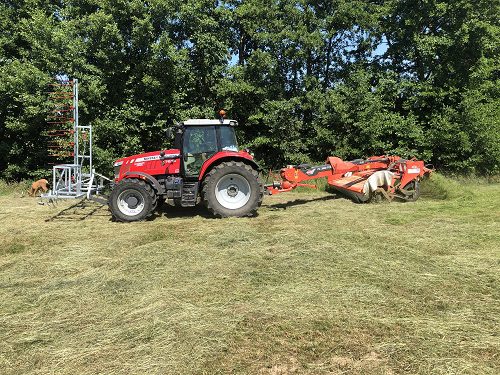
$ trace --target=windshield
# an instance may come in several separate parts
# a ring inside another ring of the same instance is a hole
[[[217,145],[215,127],[213,126],[205,126],[199,127],[188,127],[185,132],[184,137],[184,153],[188,154],[211,153],[215,153],[217,150]]]
[[[225,151],[238,151],[238,146],[234,130],[234,127],[228,126],[221,126],[219,127],[220,131],[220,135],[221,149]]]

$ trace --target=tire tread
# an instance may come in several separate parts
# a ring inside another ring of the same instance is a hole
[[[216,217],[227,217],[229,216],[215,207],[209,199],[209,193],[208,189],[210,180],[221,170],[230,167],[236,167],[244,169],[252,174],[256,181],[259,187],[257,198],[253,205],[248,212],[243,215],[237,215],[240,216],[253,216],[261,205],[264,197],[264,186],[257,171],[248,164],[238,161],[226,161],[228,162],[223,162],[213,168],[204,178],[202,190],[202,199],[207,209]]]
[[[156,209],[158,202],[158,196],[154,188],[148,183],[143,180],[135,178],[127,178],[120,181],[113,189],[110,195],[108,202],[108,208],[112,215],[114,220],[121,222],[129,222],[129,220],[126,220],[113,212],[111,200],[115,198],[113,192],[116,189],[126,184],[134,184],[143,189],[144,189],[149,196],[151,200],[151,207],[149,211],[141,218],[133,221],[143,221],[149,218],[153,214]]]

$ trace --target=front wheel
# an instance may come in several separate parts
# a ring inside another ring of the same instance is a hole
[[[263,185],[260,180],[258,173],[250,166],[242,162],[229,161],[221,163],[209,172],[204,180],[203,187],[203,200],[207,208],[216,216],[223,217],[237,216],[237,217],[254,215],[261,203],[263,198]]]
[[[157,199],[155,192],[149,184],[142,180],[134,179],[124,179],[114,186],[109,198],[109,207],[112,214],[115,219],[123,222],[140,221],[150,216],[156,207]]]

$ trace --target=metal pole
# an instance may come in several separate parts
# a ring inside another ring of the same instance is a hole
[[[90,123],[89,126],[88,132],[89,148],[89,172],[91,175],[91,176],[93,175],[93,171],[92,152],[92,127]]]
[[[76,165],[78,164],[79,142],[78,128],[79,124],[78,117],[78,81],[77,79],[73,79],[73,104],[74,134],[74,164]]]
[[[74,96],[73,94],[74,108],[74,133],[75,137],[74,154],[74,170],[75,174],[74,176],[75,180],[76,194],[79,196],[82,182],[82,173],[81,166],[83,163],[79,159],[79,137],[80,133],[79,124],[78,101],[78,80],[73,78],[73,88]]]
[[[57,174],[56,169],[57,169],[56,166],[53,166],[53,179],[52,190],[52,194],[57,194],[56,191],[57,191],[56,178],[56,172]]]

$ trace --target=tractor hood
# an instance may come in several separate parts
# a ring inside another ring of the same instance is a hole
[[[159,160],[160,158],[160,153],[163,151],[154,151],[150,152],[144,153],[130,156],[122,158],[116,160],[114,164],[115,167],[120,166],[126,164],[132,164],[139,165],[137,164],[148,162],[146,161]],[[175,149],[171,149],[169,150],[164,150],[165,156],[170,155],[179,155],[181,150]]]
[[[163,151],[154,151],[130,156],[116,160],[114,164],[114,170],[115,180],[123,178],[127,174],[134,172],[143,172],[152,175],[163,174],[167,173],[172,174],[179,173],[180,164],[179,155],[181,150],[175,149],[170,149],[168,150],[163,150],[164,154],[162,160],[160,160],[161,155],[159,154]]]

